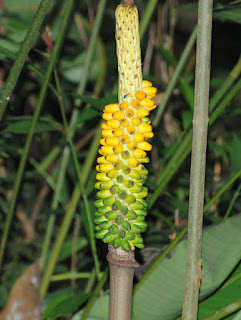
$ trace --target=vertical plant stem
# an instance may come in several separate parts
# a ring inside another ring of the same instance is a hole
[[[120,248],[115,249],[112,244],[108,244],[109,252],[107,256],[108,261],[110,266],[110,305],[109,307],[110,311],[109,316],[109,320],[131,320],[132,304],[132,293],[133,283],[134,271],[138,264],[135,259],[134,252],[130,251],[126,252]]]
[[[140,23],[140,39],[142,39],[147,28],[148,24],[150,20],[154,10],[157,4],[158,0],[149,0],[147,3],[144,14],[143,15],[142,19]]]
[[[35,40],[38,35],[38,32],[43,21],[47,13],[51,0],[42,0],[35,15],[23,42],[19,51],[16,59],[11,69],[7,79],[1,91],[0,102],[0,121],[1,121],[4,111],[12,93],[24,64],[26,59],[33,44]]]
[[[191,166],[188,225],[188,230],[186,274],[184,296],[182,320],[193,320],[197,319],[198,302],[198,298],[201,279],[201,257],[202,235],[203,209],[205,177],[207,136],[208,120],[209,93],[210,73],[211,42],[212,16],[213,0],[201,1],[199,1],[198,16],[197,54],[196,66],[195,85],[194,114],[193,125],[192,155]]]
[[[157,110],[157,113],[153,121],[153,126],[157,126],[159,122],[163,112],[168,102],[174,88],[183,69],[190,53],[196,40],[197,32],[197,28],[195,27],[189,39],[180,59],[178,63],[174,73],[169,83],[161,103]]]
[[[20,161],[19,167],[17,173],[12,196],[10,202],[4,229],[1,242],[0,253],[0,265],[1,265],[6,243],[14,209],[19,191],[20,185],[22,178],[29,150],[34,133],[37,122],[45,96],[48,87],[48,83],[58,55],[62,42],[64,34],[67,24],[70,13],[71,8],[69,5],[66,9],[65,15],[60,28],[58,36],[54,48],[43,82],[38,99],[38,100],[31,124],[30,130],[28,135],[26,141],[22,155]]]

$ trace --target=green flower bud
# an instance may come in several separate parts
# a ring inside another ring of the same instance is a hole
[[[134,193],[141,192],[143,190],[143,186],[135,183],[133,187],[129,189],[131,190],[130,191]]]
[[[96,226],[95,229],[97,231],[98,231],[102,230],[100,226]]]
[[[112,208],[111,206],[105,206],[101,207],[97,209],[98,213],[103,214],[104,214],[109,211],[113,209]]]
[[[144,244],[142,243],[138,244],[135,244],[136,247],[140,249],[143,249],[144,248]]]
[[[140,222],[145,220],[145,216],[141,215],[138,215],[137,218],[132,221],[133,223]]]
[[[120,209],[122,205],[120,201],[118,200],[114,202],[112,206],[112,210],[114,210],[115,211]]]
[[[134,195],[129,194],[129,196],[128,194],[125,200],[128,204],[132,204],[136,202],[136,197],[135,199]]]
[[[112,234],[117,234],[119,231],[119,229],[117,225],[112,225],[111,227],[110,225],[109,232]]]
[[[102,229],[107,230],[108,230],[111,225],[112,225],[111,221],[105,221],[101,223],[100,226]]]
[[[121,239],[124,239],[126,234],[127,233],[123,230],[120,230],[118,234]]]
[[[138,159],[140,163],[149,163],[150,162],[150,158],[148,157],[144,157],[146,158]]]
[[[98,187],[102,190],[109,190],[114,183],[113,181],[109,180],[110,181],[97,182],[95,185],[96,188],[98,188]]]
[[[135,199],[141,199],[148,196],[148,191],[146,190],[141,190],[143,191],[132,194],[137,198]]]
[[[137,214],[132,210],[128,210],[130,211],[126,214],[126,216],[129,220],[133,220],[137,218]]]
[[[105,221],[107,221],[107,220],[103,214],[102,216],[98,217],[95,218],[94,221],[95,224],[99,224]]]
[[[130,249],[130,245],[128,241],[127,240],[123,240],[121,243],[121,248],[126,251],[129,251]]]
[[[142,229],[147,228],[147,222],[145,221],[140,221],[138,222],[137,222],[134,224],[138,226]]]
[[[147,215],[147,211],[144,209],[140,210],[137,210],[135,211],[138,216],[141,215],[142,216],[146,216]]]
[[[134,186],[134,181],[130,180],[126,180],[124,183],[124,185],[126,188],[130,188]]]
[[[106,243],[110,243],[114,240],[115,236],[114,234],[106,233],[106,234],[103,239],[103,242]]]
[[[139,203],[140,202],[144,205],[145,209],[148,205],[147,202],[143,199],[139,199]]]
[[[110,196],[104,199],[103,200],[103,204],[106,206],[110,206],[115,202],[115,198],[112,196]]]
[[[131,232],[127,232],[126,235],[125,239],[129,241],[133,241],[135,238],[136,236],[137,235]]]
[[[121,246],[121,242],[122,242],[120,238],[118,237],[117,237],[113,240],[112,245],[115,247],[113,248],[117,248]]]
[[[104,237],[108,232],[108,230],[101,230],[96,233],[96,238],[99,239],[103,239]]]
[[[136,180],[140,180],[141,179],[141,175],[137,170],[133,169],[132,169],[129,174],[130,177]]]
[[[122,215],[118,215],[115,220],[115,222],[119,225],[123,223],[124,219]]]
[[[138,201],[134,202],[136,203],[130,204],[130,208],[134,210],[139,210],[144,209],[144,204],[142,202]]]
[[[119,170],[123,168],[123,162],[121,161],[119,161],[114,164],[115,169]]]
[[[110,189],[110,193],[113,194],[117,194],[118,193],[120,189],[118,185],[113,185]]]
[[[122,170],[125,175],[127,175],[131,172],[131,168],[127,165],[125,165]]]
[[[99,217],[103,215],[102,213],[96,212],[95,212],[94,216],[97,217]]]
[[[123,153],[121,154],[123,159],[128,159],[130,157],[130,153],[127,151],[123,151],[125,152],[121,152]]]
[[[110,211],[106,213],[105,216],[108,220],[113,220],[117,217],[117,213],[114,211]]]
[[[101,190],[103,191],[98,191],[97,193],[97,197],[103,199],[110,196],[111,194],[109,190]]]
[[[141,233],[141,228],[139,226],[135,224],[131,224],[131,232],[137,234]]]
[[[117,177],[118,175],[118,171],[116,169],[112,169],[108,171],[106,175],[107,175],[108,178],[113,179]]]
[[[124,207],[121,207],[120,212],[124,215],[126,215],[128,212],[128,208],[126,206],[122,206]]]
[[[122,200],[126,199],[127,197],[127,192],[125,191],[121,191],[118,193],[118,197]]]
[[[95,202],[95,207],[99,208],[104,206],[103,200],[101,199],[97,200]]]
[[[136,236],[134,240],[132,240],[132,243],[135,244],[143,243],[143,239],[140,235],[136,234]]]
[[[122,224],[122,226],[125,230],[130,231],[131,229],[131,224],[126,220],[124,220]]]
[[[119,175],[117,178],[117,182],[119,183],[123,183],[125,179],[124,178],[122,175]]]

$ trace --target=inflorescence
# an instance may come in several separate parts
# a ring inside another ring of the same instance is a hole
[[[146,151],[150,151],[153,146],[146,140],[153,137],[152,127],[148,116],[151,110],[157,108],[152,99],[158,90],[152,86],[151,82],[143,80],[142,85],[142,90],[135,93],[135,99],[128,103],[126,98],[128,94],[124,96],[120,104],[112,104],[106,105],[102,116],[105,121],[102,125],[102,137],[100,141],[101,147],[99,150],[100,156],[97,160],[98,164],[96,168],[98,172],[95,178],[99,181],[94,185],[98,190],[96,203],[97,211],[95,214],[96,234],[97,239],[102,239],[106,243],[112,243],[115,248],[121,247],[124,251],[133,250],[137,247],[141,249],[144,248],[143,240],[140,234],[147,229],[147,224],[144,220],[147,213],[147,203],[144,199],[148,194],[148,189],[143,185],[147,177],[148,171],[145,167],[144,164],[149,162]]]

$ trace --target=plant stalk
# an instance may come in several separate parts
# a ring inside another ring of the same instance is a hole
[[[11,69],[7,79],[1,92],[0,103],[0,121],[1,121],[4,111],[10,99],[10,97],[18,79],[30,50],[38,34],[40,27],[48,11],[51,1],[52,0],[42,0],[34,17],[27,33],[19,51],[16,59]]]
[[[211,41],[212,19],[213,0],[199,1],[198,16],[197,54],[195,82],[194,116],[193,123],[192,156],[191,162],[190,191],[189,204],[187,253],[186,274],[182,320],[193,320],[197,319],[198,303],[199,290],[202,276],[201,271],[202,226],[203,218],[204,187],[205,183],[206,153],[208,122],[209,93],[210,73]]]
[[[120,248],[115,249],[111,244],[108,245],[109,251],[107,257],[110,267],[110,293],[109,320],[131,320],[132,304],[132,295],[133,283],[134,271],[137,266],[138,268],[138,263],[136,262],[134,252],[130,251],[127,252]]]

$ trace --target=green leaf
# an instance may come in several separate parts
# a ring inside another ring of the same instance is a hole
[[[226,4],[222,4],[221,2],[216,2],[216,4],[214,8],[214,18],[216,18],[222,21],[230,21],[241,24],[241,2],[240,0],[236,0],[234,1],[230,1]]]
[[[58,261],[62,261],[71,256],[72,252],[73,238],[65,240],[65,241],[61,250],[61,252],[59,256]],[[85,247],[87,244],[88,243],[86,238],[82,237],[80,237],[76,239],[76,242],[75,247],[77,251],[78,251]]]
[[[107,104],[116,103],[118,102],[118,99],[117,94],[113,94],[108,96],[101,99],[95,99],[91,97],[84,95],[73,94],[71,95],[77,98],[80,98],[83,102],[87,103],[101,111],[103,110],[103,109]]]
[[[62,292],[62,294],[54,298],[49,302],[47,307],[44,312],[43,317],[44,319],[48,320],[52,320],[57,319],[57,318],[62,316],[66,316],[69,314],[74,312],[82,303],[86,301],[87,297],[87,295],[83,293],[72,296],[72,295],[68,293]]]
[[[223,159],[227,161],[228,163],[228,156],[223,146],[215,142],[210,140],[209,142],[208,140],[208,147],[212,152],[213,153],[219,153]]]
[[[27,119],[27,117],[21,117],[17,118],[8,118],[5,123],[1,124],[0,128],[0,132],[3,133],[9,132],[13,133],[22,134],[27,134],[29,131],[31,126],[32,118]],[[63,126],[62,125],[54,121],[53,121],[48,120],[43,118],[38,120],[35,130],[35,133],[39,133],[42,132],[59,130],[59,128]]]
[[[172,251],[162,262],[158,264],[154,270],[141,280],[141,284],[135,292],[133,300],[133,320],[144,320],[148,319],[155,320],[168,320],[175,319],[181,312],[183,299],[186,259],[186,252],[187,242],[185,238]],[[241,259],[241,234],[240,230],[241,220],[241,214],[239,214],[221,223],[204,229],[203,235],[202,276],[202,281],[200,293],[200,299],[203,299],[213,292],[219,287],[232,271]],[[104,320],[103,312],[108,306],[108,295],[103,299],[97,299],[88,317],[88,320]],[[72,320],[80,320],[81,311],[72,318]]]
[[[177,64],[177,60],[172,53],[168,50],[161,44],[159,45],[158,46],[158,47],[163,57],[168,63],[172,65],[176,65]]]
[[[192,86],[182,77],[179,77],[179,82],[181,91],[185,100],[189,106],[191,110],[192,112],[194,108],[194,90]]]
[[[241,279],[240,274],[241,276],[241,263],[239,266],[229,279],[228,281],[230,285],[219,291],[208,299],[200,303],[198,315],[198,319],[201,319],[211,314],[225,306],[240,298]]]
[[[239,170],[241,166],[241,139],[239,139],[235,134],[233,141],[231,145],[231,155],[232,173],[233,173]]]
[[[192,122],[193,117],[193,113],[190,111],[185,111],[183,112],[182,113],[182,118],[183,128],[185,132],[190,126]]]

